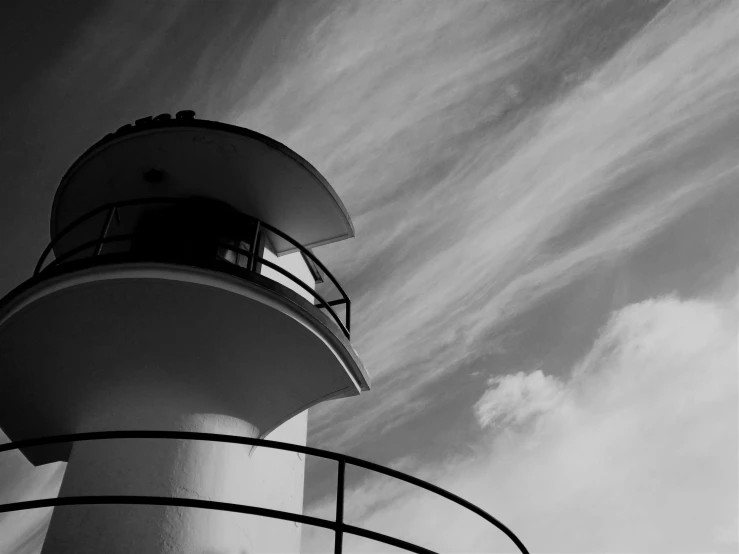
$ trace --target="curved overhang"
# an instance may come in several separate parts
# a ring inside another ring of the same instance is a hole
[[[322,401],[355,395],[369,388],[368,376],[348,340],[319,310],[291,290],[256,273],[232,275],[206,269],[165,264],[143,263],[88,265],[82,262],[66,264],[62,270],[31,279],[7,296],[0,307],[0,364],[3,368],[4,385],[0,390],[0,426],[12,441],[75,432],[96,413],[119,410],[175,408],[198,413],[223,413],[256,425],[262,437],[293,416]],[[68,445],[53,446],[24,450],[26,457],[35,465],[68,459]]]
[[[62,179],[53,201],[51,219],[51,239],[80,216],[102,205],[146,197],[206,197],[225,202],[242,213],[252,216],[280,229],[308,248],[354,237],[354,229],[346,208],[325,178],[308,162],[286,146],[255,131],[223,123],[189,118],[159,118],[147,118],[107,136],[89,149],[71,166]],[[277,255],[294,251],[294,246],[275,235],[273,241]],[[55,245],[55,253],[60,256],[73,247],[74,239],[69,236]]]

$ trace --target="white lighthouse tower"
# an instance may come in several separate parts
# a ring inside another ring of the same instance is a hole
[[[281,144],[250,130],[195,118],[193,111],[139,120],[102,139],[79,158],[65,174],[54,199],[51,216],[51,242],[33,277],[5,297],[0,305],[0,427],[12,440],[101,431],[138,430],[206,432],[306,444],[306,409],[325,400],[356,395],[369,388],[369,379],[349,340],[350,303],[341,287],[308,249],[354,236],[347,210],[325,179],[305,160]],[[34,465],[68,461],[59,496],[138,495],[202,499],[302,512],[304,457],[293,453],[216,442],[128,438],[54,444],[21,449]],[[293,523],[226,512],[171,506],[106,504],[55,507],[42,554],[221,554],[249,552],[299,552],[301,528]],[[315,293],[317,280],[329,285],[330,298]]]

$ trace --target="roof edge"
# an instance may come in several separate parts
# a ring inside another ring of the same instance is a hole
[[[136,120],[134,125],[128,124],[121,127],[115,132],[108,134],[91,146],[77,158],[64,174],[55,193],[51,208],[50,227],[50,236],[52,240],[60,230],[56,228],[58,206],[61,198],[64,194],[70,178],[75,172],[89,157],[103,148],[116,143],[120,139],[126,138],[145,131],[173,128],[183,128],[210,129],[239,135],[256,140],[288,157],[301,166],[313,176],[329,194],[341,212],[347,225],[348,231],[346,238],[353,238],[355,234],[355,228],[346,207],[334,189],[317,169],[304,158],[285,145],[268,136],[246,128],[230,124],[202,119],[195,119],[195,111],[179,111],[173,119],[169,114],[161,114],[155,117],[150,116]],[[333,241],[310,245],[310,247],[316,247]]]

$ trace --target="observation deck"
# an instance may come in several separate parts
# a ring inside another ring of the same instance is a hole
[[[177,506],[252,515],[304,524],[329,530],[334,532],[334,554],[343,554],[345,534],[362,537],[417,554],[436,554],[434,550],[403,539],[347,523],[345,519],[346,466],[359,467],[412,485],[430,492],[458,505],[475,514],[499,530],[521,554],[530,554],[520,538],[502,522],[477,506],[450,492],[418,478],[359,458],[315,448],[275,441],[206,433],[145,431],[116,431],[49,437],[0,445],[0,453],[42,445],[87,441],[102,441],[114,439],[132,439],[141,438],[167,440],[178,439],[236,444],[298,453],[337,462],[336,501],[335,516],[334,520],[256,506],[251,506],[196,498],[129,495],[97,495],[27,500],[0,505],[0,514],[55,506],[122,505]]]
[[[352,222],[338,196],[315,168],[282,144],[248,129],[193,118],[193,111],[141,119],[103,138],[80,157],[64,175],[52,205],[50,242],[41,254],[32,276],[0,301],[0,363],[4,381],[0,391],[0,426],[13,443],[0,446],[0,453],[17,449],[35,466],[57,461],[69,462],[58,497],[0,505],[0,513],[54,506],[76,506],[75,510],[55,510],[44,545],[45,552],[58,552],[72,543],[74,552],[203,552],[206,546],[242,544],[245,537],[261,545],[297,553],[300,541],[299,527],[271,535],[265,521],[246,525],[230,516],[248,514],[321,527],[335,532],[334,553],[342,553],[344,534],[353,534],[421,554],[432,554],[432,550],[344,522],[345,466],[357,466],[416,485],[471,510],[504,533],[523,554],[528,554],[520,540],[497,519],[453,494],[411,476],[358,459],[305,446],[306,409],[326,400],[354,396],[369,388],[369,378],[351,344],[351,300],[342,286],[310,249],[353,236]],[[304,460],[277,463],[263,453],[277,450],[315,456],[338,463],[336,515],[334,520],[301,515]],[[294,444],[264,439],[278,426]],[[262,494],[277,502],[278,510],[252,505]],[[326,282],[330,295],[316,292],[316,282]],[[226,492],[230,502],[209,500]],[[245,455],[237,445],[253,449]],[[185,514],[178,508],[198,508]]]
[[[226,204],[206,198],[142,198],[106,204],[80,216],[58,232],[42,253],[34,270],[33,278],[37,279],[95,266],[137,263],[167,263],[222,272],[273,290],[309,310],[303,298],[323,312],[310,310],[328,326],[335,326],[346,339],[350,339],[351,301],[341,285],[328,269],[310,250],[282,231],[254,217],[239,213]],[[283,244],[283,251],[299,252],[314,280],[321,281],[328,280],[339,297],[328,301],[298,274],[278,265],[275,259],[276,244]],[[71,236],[91,228],[100,228],[99,236],[61,250],[59,257],[52,254]],[[297,294],[285,285],[286,281],[298,287],[302,294]],[[334,309],[342,305],[343,319]]]
[[[32,277],[0,300],[0,363],[5,376],[0,395],[0,427],[13,440],[106,429],[111,417],[147,428],[177,429],[176,418],[193,413],[225,414],[251,424],[262,438],[297,414],[322,401],[352,396],[369,389],[369,377],[350,341],[351,299],[329,269],[312,253],[311,248],[354,236],[352,222],[336,193],[314,167],[284,145],[248,129],[195,118],[193,111],[142,119],[103,138],[80,156],[63,177],[52,204],[50,242],[41,254]],[[34,465],[69,459],[69,444],[21,450]],[[323,282],[328,296],[316,291],[316,282]]]

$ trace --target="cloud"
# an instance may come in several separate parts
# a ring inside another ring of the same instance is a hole
[[[735,283],[731,298],[682,300],[669,296],[633,304],[614,313],[586,356],[577,364],[569,378],[557,379],[540,369],[493,379],[475,407],[479,422],[489,430],[486,447],[475,455],[417,469],[415,473],[479,505],[512,528],[532,552],[629,552],[633,553],[736,552],[739,483],[736,469],[739,462],[738,428],[739,309]],[[431,501],[428,496],[378,480],[368,479],[347,495],[350,522],[413,541],[442,552],[511,552],[511,544],[452,505]],[[350,552],[388,552],[381,545],[346,539]],[[303,538],[307,551],[318,552],[326,546],[306,528]],[[317,504],[307,511],[325,514],[325,506]]]
[[[528,374],[520,373],[490,378],[488,383],[491,387],[474,406],[476,416],[481,426],[486,427],[496,424],[502,426],[522,423],[550,409],[560,401],[561,387],[557,379],[543,374],[540,369]]]

